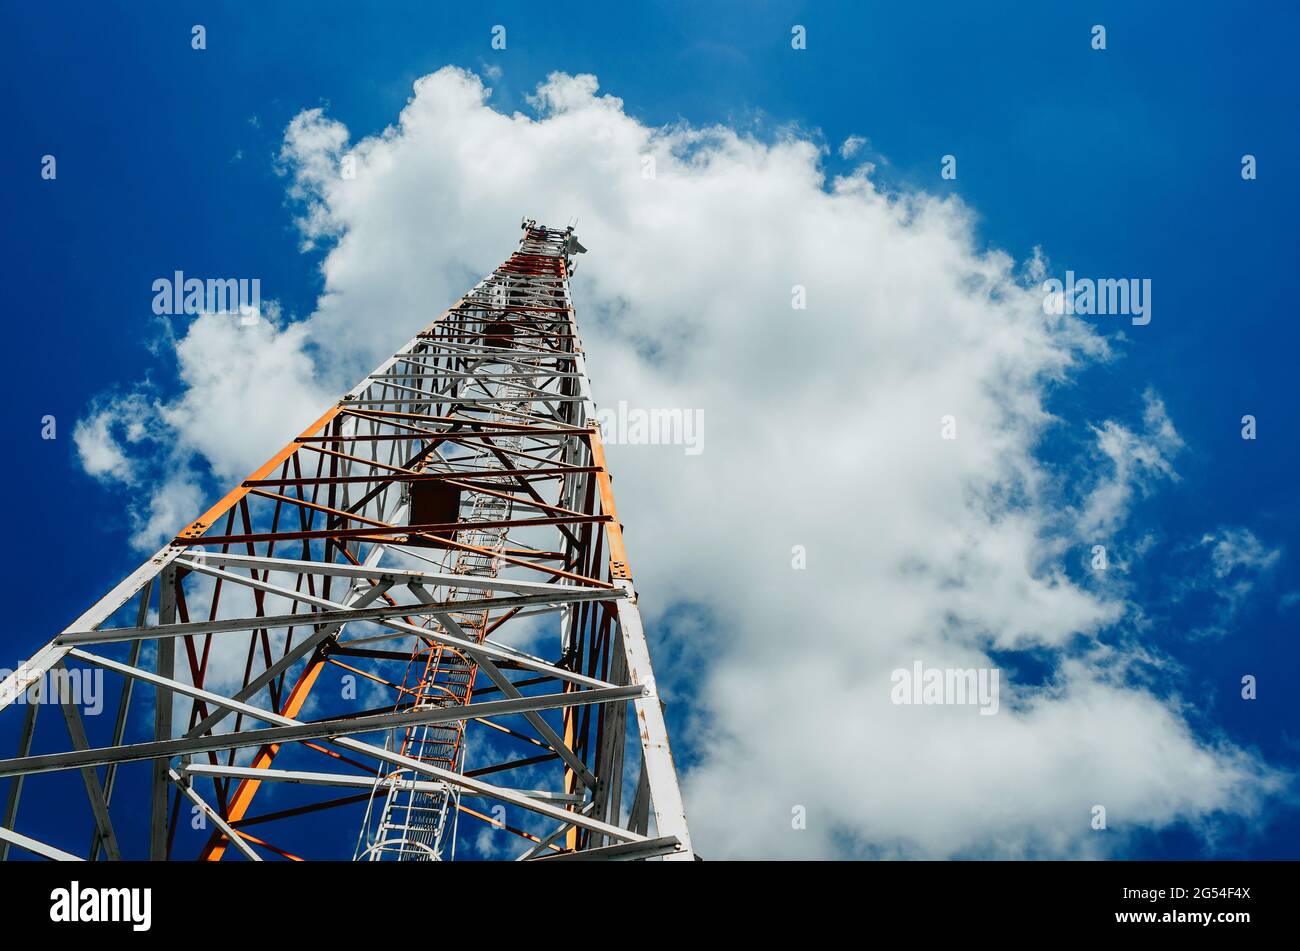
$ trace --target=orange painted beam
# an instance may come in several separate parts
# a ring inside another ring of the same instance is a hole
[[[299,677],[280,712],[282,716],[297,718],[325,664],[324,654],[318,649]],[[238,821],[244,817],[261,784],[260,780],[243,779],[239,784],[229,804],[226,818],[228,822]],[[222,834],[215,834],[200,856],[200,861],[220,861],[227,847],[227,838]],[[254,769],[265,769],[270,767],[280,748],[280,744],[272,744],[260,748],[250,765]]]
[[[611,520],[604,524],[609,545],[610,579],[630,579],[631,575],[622,534],[622,526],[617,517],[612,485],[599,432],[594,428],[589,437],[593,463],[597,468],[596,476],[601,503],[601,512]]]
[[[251,490],[242,483],[177,535],[172,544],[183,545],[201,536],[223,515],[246,496]],[[298,439],[314,436],[341,412],[341,406],[335,405],[298,437],[278,452],[248,477],[245,482],[264,479],[302,446]]]

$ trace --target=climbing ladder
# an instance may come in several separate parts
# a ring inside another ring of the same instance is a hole
[[[426,785],[416,789],[410,770],[400,769],[376,777],[356,858],[374,861],[434,861],[452,857],[460,793],[445,783],[430,791]],[[416,642],[395,709],[422,709],[469,704],[478,667],[470,656],[439,643]],[[500,569],[500,553],[506,544],[507,527],[476,528],[476,523],[501,523],[510,520],[512,505],[508,500],[485,492],[470,491],[460,505],[464,528],[454,534],[455,541],[479,550],[450,549],[441,567],[453,575],[495,579]],[[465,754],[465,721],[453,721],[390,731],[385,747],[419,761],[461,773]],[[530,403],[520,381],[476,376],[478,370],[489,374],[505,365],[490,353],[468,362],[472,368],[462,391],[499,400],[488,421],[505,426],[526,416]],[[474,469],[476,484],[493,481],[490,472],[503,470],[499,455],[482,446],[467,459],[459,459],[460,471]],[[486,635],[488,611],[467,613],[447,612],[462,632],[480,643]],[[451,587],[440,601],[453,602],[491,597],[491,590]],[[505,454],[520,451],[521,437],[505,435],[492,440],[497,451]],[[494,307],[503,309],[507,291],[499,284],[482,289]],[[368,835],[375,803],[382,797],[374,832]]]

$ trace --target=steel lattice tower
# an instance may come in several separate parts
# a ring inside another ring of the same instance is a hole
[[[422,860],[453,858],[465,822],[490,831],[488,852],[513,859],[694,857],[599,432],[568,283],[577,237],[526,220],[517,252],[0,684],[0,715],[20,737],[17,758],[0,761],[0,777],[11,777],[0,818],[0,858],[14,847],[49,858],[336,858]],[[61,817],[44,835],[22,833],[24,788]],[[101,682],[106,716],[83,717],[74,687]],[[315,850],[289,848],[306,838]]]

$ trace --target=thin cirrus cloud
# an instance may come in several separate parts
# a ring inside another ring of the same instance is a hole
[[[1255,816],[1287,778],[1188,718],[1162,668],[1133,674],[1151,653],[1128,622],[1133,607],[1113,590],[1072,580],[1064,565],[1092,533],[1119,531],[1137,498],[1171,477],[1180,439],[1154,393],[1142,398],[1142,422],[1070,420],[1093,437],[1086,491],[1071,499],[1035,448],[1056,421],[1045,407],[1050,392],[1110,350],[1082,319],[1049,313],[1010,256],[978,246],[969,209],[956,199],[878,190],[868,164],[827,182],[818,145],[793,132],[763,142],[725,127],[645,126],[587,76],[552,75],[529,99],[533,115],[499,113],[478,76],[448,67],[421,79],[394,126],[361,141],[316,108],[289,124],[280,157],[305,247],[323,252],[324,289],[310,318],[281,327],[201,318],[178,344],[182,392],[149,404],[150,424],[170,434],[163,493],[178,494],[193,470],[240,476],[508,254],[521,214],[561,226],[575,216],[585,246],[573,286],[599,403],[702,410],[706,437],[697,456],[674,446],[611,445],[609,452],[642,604],[655,624],[660,682],[685,724],[675,737],[694,834],[705,856],[818,856],[1121,855],[1128,833],[1183,822],[1204,830],[1225,819]],[[998,666],[989,652],[1032,652],[1049,670],[1033,682],[1006,675],[997,716],[958,706],[895,706],[889,696],[894,668]],[[81,423],[77,439],[87,470],[108,481],[137,473],[111,400]],[[142,533],[174,506],[157,501],[137,516]],[[223,428],[207,409],[216,405],[245,424]],[[1108,831],[1092,828],[1095,806],[1106,807]],[[953,417],[957,439],[940,438],[943,417]],[[806,569],[791,567],[796,545],[806,554]]]

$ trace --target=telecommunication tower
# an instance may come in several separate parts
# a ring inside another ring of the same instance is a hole
[[[18,739],[17,756],[1,761],[0,859],[32,854],[53,859],[353,858],[364,861],[431,861],[469,855],[531,860],[694,857],[595,412],[569,286],[573,255],[584,251],[574,234],[525,221],[519,250],[0,684],[0,719]],[[77,688],[100,683],[105,716],[85,717]]]

